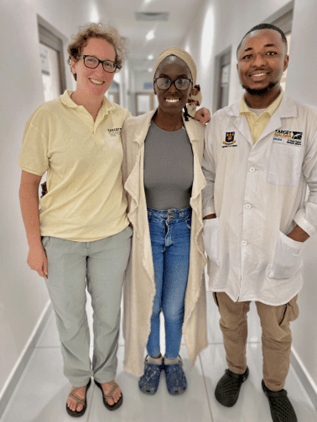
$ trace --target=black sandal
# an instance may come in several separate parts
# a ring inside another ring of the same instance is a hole
[[[107,409],[111,411],[118,409],[122,404],[123,400],[123,395],[121,391],[121,395],[118,401],[112,405],[109,405],[108,402],[109,399],[113,399],[112,393],[119,387],[115,380],[110,381],[112,382],[107,382],[112,385],[112,389],[110,391],[106,396],[104,393],[102,387],[102,385],[95,380],[95,384],[101,389],[103,397],[103,402]]]
[[[86,396],[87,396],[87,392],[91,384],[91,379],[89,379],[89,381],[86,387],[85,398],[83,398],[79,397],[76,393],[81,387],[74,388],[71,392],[70,392],[68,397],[71,397],[77,401],[76,409],[78,405],[81,404],[83,405],[83,409],[79,412],[75,410],[76,411],[73,411],[69,408],[67,402],[66,405],[66,409],[68,414],[73,417],[79,417],[83,415],[85,413],[87,405],[87,401]]]

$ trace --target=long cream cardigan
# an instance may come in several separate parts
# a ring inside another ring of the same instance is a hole
[[[155,284],[150,235],[147,214],[147,208],[143,181],[144,159],[144,143],[154,112],[154,110],[141,116],[129,118],[125,121],[122,133],[122,137],[124,153],[123,166],[123,180],[129,203],[128,217],[133,227],[133,234],[132,249],[124,285],[124,306],[123,329],[125,341],[125,354],[124,365],[126,370],[139,377],[144,373],[144,353],[150,332],[152,310],[155,293]],[[204,250],[202,234],[203,229],[202,214],[202,191],[206,184],[201,168],[204,145],[204,126],[191,118],[189,122],[184,122],[192,147],[194,160],[194,177],[190,205],[192,209],[192,217],[189,273],[185,299],[185,311],[183,329],[183,334],[192,366],[197,356],[207,345],[206,298],[204,271],[206,260]]]

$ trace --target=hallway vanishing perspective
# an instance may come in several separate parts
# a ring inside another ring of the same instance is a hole
[[[221,332],[218,325],[219,315],[210,291],[207,295],[209,328],[208,333],[208,346],[197,360],[195,366],[191,368],[184,344],[181,348],[181,352],[188,381],[188,390],[182,396],[170,396],[166,388],[164,372],[162,374],[157,395],[147,396],[138,390],[137,379],[123,370],[124,340],[120,337],[118,358],[119,362],[117,380],[121,387],[124,395],[123,407],[111,413],[103,405],[100,390],[93,385],[89,390],[87,411],[80,421],[85,422],[111,421],[116,422],[266,422],[272,422],[268,402],[261,389],[262,365],[261,345],[259,336],[260,330],[256,309],[252,306],[249,317],[249,331],[247,352],[250,377],[243,387],[237,404],[232,408],[224,408],[215,400],[214,391],[216,384],[226,367],[225,356]],[[65,422],[74,420],[65,412],[65,405],[70,386],[62,371],[62,358],[54,314],[52,314],[14,393],[1,420],[3,422]],[[300,422],[316,422],[316,411],[295,372],[291,366],[286,385]],[[89,323],[93,321],[89,309]]]
[[[0,230],[2,242],[0,264],[0,422],[61,422],[75,420],[66,413],[65,404],[71,386],[64,375],[60,342],[50,298],[44,280],[26,264],[29,249],[21,216],[18,192],[21,178],[21,170],[18,163],[26,121],[40,105],[76,88],[76,83],[67,63],[67,47],[81,26],[94,22],[113,25],[128,40],[129,54],[120,71],[116,72],[106,95],[109,100],[128,110],[134,117],[157,108],[158,101],[153,88],[153,71],[158,54],[167,47],[176,46],[188,51],[197,65],[197,84],[201,86],[202,104],[214,114],[219,109],[239,101],[244,91],[239,81],[236,51],[240,40],[251,27],[264,22],[276,25],[284,31],[289,45],[289,65],[281,80],[281,85],[287,96],[302,104],[317,108],[317,85],[315,81],[317,33],[317,0],[116,0],[12,0],[0,2],[0,32],[3,42],[1,46],[1,95],[3,107],[0,116],[1,135],[0,146],[0,197],[1,209]],[[262,371],[261,330],[254,302],[248,315],[249,327],[247,354],[250,376],[242,388],[238,402],[233,408],[225,408],[215,400],[215,386],[227,367],[218,311],[211,292],[207,290],[208,318],[208,346],[197,358],[195,366],[191,367],[184,341],[180,349],[188,382],[188,389],[184,394],[176,397],[168,394],[163,371],[157,395],[147,397],[138,389],[138,379],[123,369],[124,341],[121,330],[119,345],[117,381],[124,394],[123,406],[115,412],[108,412],[103,404],[100,391],[93,382],[88,392],[87,412],[79,419],[83,422],[115,421],[133,422],[272,422],[269,405],[261,389]],[[317,234],[303,244],[303,286],[298,296],[299,318],[291,323],[292,337],[291,364],[285,387],[297,414],[298,422],[317,422],[317,337],[316,312]],[[92,325],[92,311],[88,297],[87,308],[90,329]],[[246,203],[245,212],[254,213],[250,202]],[[232,131],[231,127],[224,131],[222,143]],[[239,168],[234,166],[234,180],[238,180]],[[117,125],[112,128],[118,135],[121,129]],[[275,286],[273,282],[270,288],[274,295]],[[226,148],[229,153],[235,148]]]

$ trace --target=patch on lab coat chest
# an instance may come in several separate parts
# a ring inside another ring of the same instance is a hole
[[[300,146],[302,145],[302,142],[303,132],[298,131],[286,130],[278,129],[274,131],[273,141],[274,143],[287,144],[291,145]]]
[[[223,148],[232,147],[236,147],[237,145],[237,141],[235,139],[235,132],[226,132],[225,141],[223,141],[222,149]]]
[[[303,132],[297,131],[277,129],[274,133],[268,164],[267,181],[268,183],[282,186],[298,187],[299,182],[302,171],[302,166],[305,148],[303,142]]]

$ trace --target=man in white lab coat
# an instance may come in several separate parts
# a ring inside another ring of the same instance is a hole
[[[255,301],[262,328],[263,376],[262,388],[269,400],[273,421],[294,422],[297,418],[284,386],[289,367],[291,344],[290,322],[298,317],[297,295],[302,286],[302,265],[301,250],[304,241],[317,230],[317,112],[294,101],[283,93],[280,83],[283,72],[288,67],[287,41],[283,32],[278,28],[268,24],[261,24],[251,29],[242,40],[237,50],[237,68],[240,80],[245,92],[240,102],[220,110],[211,118],[206,131],[206,143],[203,168],[207,183],[203,197],[204,239],[208,260],[208,270],[211,288],[221,316],[220,323],[229,368],[218,382],[215,393],[217,400],[225,406],[230,407],[236,403],[242,383],[247,379],[249,372],[246,361],[247,317],[250,301]],[[309,188],[309,195],[306,200],[307,184]]]

